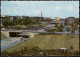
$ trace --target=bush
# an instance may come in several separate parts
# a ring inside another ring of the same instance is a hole
[[[71,29],[70,27],[67,27],[67,28],[68,33]]]
[[[23,39],[24,38],[21,38],[21,42]]]
[[[61,27],[57,27],[56,26],[55,31],[60,32],[62,32],[63,31]]]
[[[38,51],[39,49],[39,47],[33,47],[32,50],[34,51]]]
[[[74,51],[74,55],[79,56],[79,51]]]
[[[58,27],[58,24],[56,22],[55,27]]]
[[[40,47],[34,47],[31,49],[27,49],[27,47],[25,47],[25,48],[19,51],[14,51],[16,52],[9,53],[5,51],[6,52],[1,53],[2,56],[24,56],[24,55],[28,56],[32,55],[30,56],[40,56],[40,52],[44,53],[41,55],[44,56],[48,56],[53,55],[51,56],[57,55],[55,56],[60,56],[63,55],[61,56],[67,55],[67,56],[71,55],[69,56],[75,55],[73,56],[78,55],[79,55],[79,51],[75,51],[71,52],[68,50],[64,50],[66,51],[59,49],[54,50],[56,49],[48,49],[42,50],[38,48]]]
[[[53,31],[62,32],[63,31],[61,27],[54,27],[56,28],[46,29],[45,30],[45,31],[50,32],[55,32]]]
[[[71,44],[70,48],[72,51],[74,49],[72,45]]]
[[[63,28],[64,28],[63,24],[61,22],[60,27]]]

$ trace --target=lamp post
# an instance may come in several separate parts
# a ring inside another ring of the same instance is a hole
[[[62,51],[63,49],[64,53],[67,48],[61,48]]]
[[[43,55],[43,52],[40,52],[40,55]]]

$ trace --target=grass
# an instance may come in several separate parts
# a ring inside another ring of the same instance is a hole
[[[8,38],[7,37],[6,35],[5,37],[5,35],[1,33],[1,40]]]
[[[44,24],[31,24],[25,26],[27,27],[39,27],[44,26],[48,23]]]
[[[23,25],[16,25],[12,27],[20,27],[25,28],[27,26]]]
[[[44,26],[48,23],[44,24],[34,24],[22,25],[17,25],[4,27],[3,25],[3,27],[7,29],[14,28],[20,28],[18,29],[23,28],[34,27],[39,27]]]
[[[68,49],[70,49],[71,45],[73,46],[74,50],[72,51],[79,51],[79,36],[74,36],[74,38],[70,38],[72,37],[69,35],[38,35],[32,38],[29,38],[29,39],[25,41],[13,46],[1,52],[7,51],[8,52],[13,52],[17,50],[17,51],[23,49],[25,47],[31,48],[34,47],[39,47],[41,49],[59,49],[64,47]]]

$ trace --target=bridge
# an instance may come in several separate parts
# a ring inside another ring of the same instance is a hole
[[[1,34],[2,32],[5,36],[10,37],[21,37],[19,36],[26,37],[35,37],[33,36],[39,33],[49,33],[62,34],[72,34],[69,32],[47,32],[43,30],[45,29],[40,29],[42,30],[1,30]],[[75,33],[75,35],[76,35],[76,34]]]
[[[23,36],[24,37],[25,36],[30,38],[35,36],[34,35],[38,34],[31,31],[33,30],[1,30],[1,33],[8,37],[18,37]]]

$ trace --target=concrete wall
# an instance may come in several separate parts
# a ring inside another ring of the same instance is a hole
[[[30,38],[33,37],[39,33],[29,33],[29,36]]]
[[[1,33],[8,37],[10,37],[9,32],[10,31],[1,31]],[[30,38],[31,38],[37,35],[39,33],[32,33],[30,32],[28,33]]]
[[[8,37],[9,37],[9,31],[1,31],[1,33]]]

